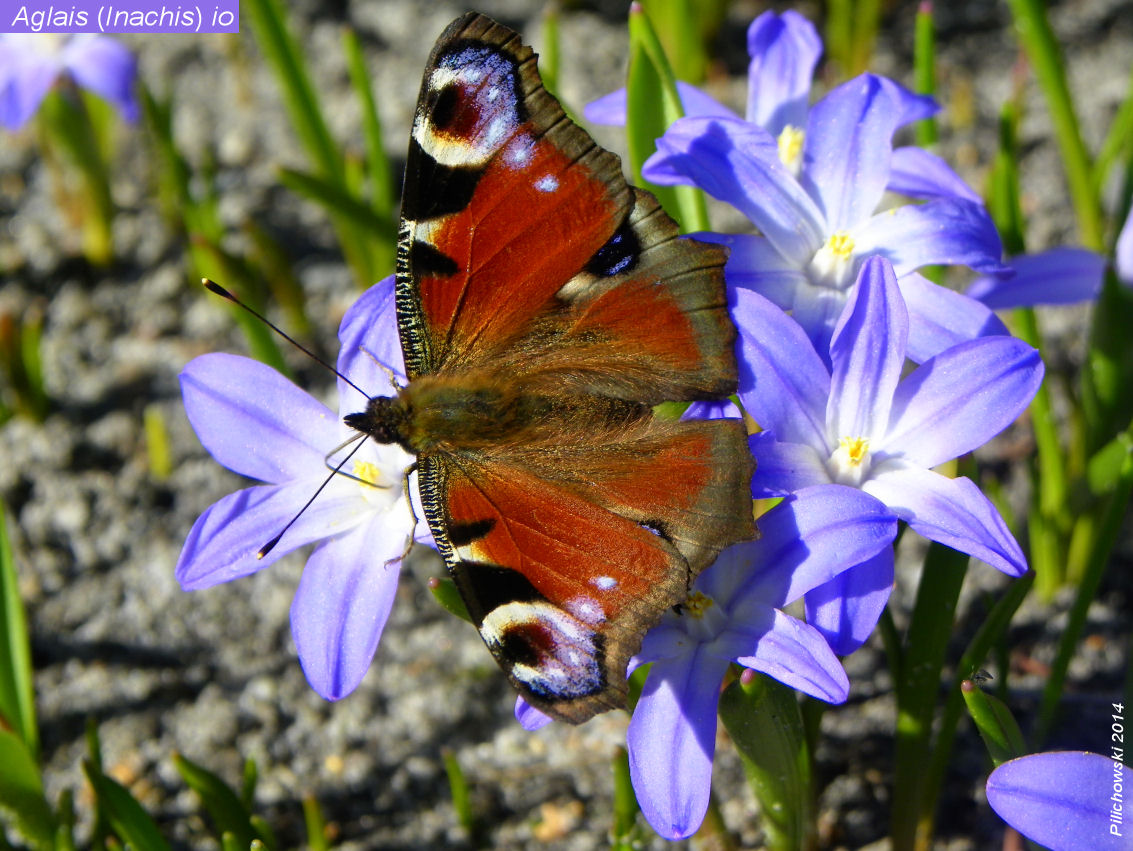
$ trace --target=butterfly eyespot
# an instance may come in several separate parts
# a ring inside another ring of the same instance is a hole
[[[596,252],[584,268],[588,273],[601,277],[612,277],[632,271],[636,266],[640,258],[641,246],[640,240],[631,227],[626,223]]]
[[[461,100],[461,85],[454,82],[433,93],[430,99],[429,113],[431,122],[436,130],[447,130],[457,116],[457,109]]]

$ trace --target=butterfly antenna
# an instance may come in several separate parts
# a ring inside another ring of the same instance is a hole
[[[302,507],[273,539],[260,548],[256,555],[256,559],[262,559],[275,547],[288,530],[310,506],[335,476],[339,474],[345,465],[361,447],[365,441],[364,435],[356,446],[347,455],[328,475],[313,494]]]
[[[371,395],[363,390],[334,367],[290,336],[261,314],[246,304],[232,293],[209,279],[203,278],[202,283],[206,289],[226,299],[235,304],[252,315],[308,356],[334,374],[343,381],[367,398]]]

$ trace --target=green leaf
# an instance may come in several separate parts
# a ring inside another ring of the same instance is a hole
[[[260,837],[250,823],[250,813],[234,790],[217,775],[180,754],[175,753],[172,758],[175,767],[187,785],[199,795],[205,808],[214,822],[218,834],[232,834],[238,847],[247,848],[253,840]]]
[[[478,829],[477,821],[471,805],[468,783],[461,767],[454,753],[449,748],[442,748],[441,753],[447,776],[454,809],[458,821],[470,837],[476,837]]]
[[[393,212],[394,192],[391,166],[385,151],[380,120],[368,72],[358,37],[352,29],[346,29],[343,35],[343,43],[350,77],[361,105],[363,130],[366,152],[366,171],[369,181],[371,208],[381,216],[390,217]]]
[[[682,232],[707,230],[709,226],[706,203],[702,191],[690,186],[661,187],[647,182],[641,177],[641,167],[655,149],[655,140],[662,135],[671,123],[684,115],[677,91],[675,78],[659,42],[644,12],[632,5],[629,20],[630,56],[627,83],[627,141],[631,168],[636,183],[650,189],[665,209],[680,225]]]
[[[1026,746],[1017,723],[1007,707],[1001,700],[984,692],[970,681],[966,681],[961,689],[964,701],[992,759],[993,763],[997,766],[1026,752]]]
[[[918,94],[936,95],[936,70],[935,66],[936,50],[933,12],[931,5],[922,3],[918,7],[915,20],[914,41],[914,89]],[[935,117],[929,117],[917,122],[914,127],[917,145],[924,147],[934,144],[938,139],[938,130]]]
[[[464,602],[453,581],[447,577],[431,577],[428,583],[428,588],[436,600],[445,610],[463,620],[472,623],[472,619],[468,612]]]
[[[0,501],[0,717],[10,725],[25,745],[33,761],[38,759],[39,743],[34,701],[33,673],[24,607],[19,593],[18,578],[7,530],[7,521],[3,503]]]
[[[56,820],[49,803],[45,798],[41,779],[36,760],[24,741],[15,732],[0,728],[0,787],[0,816],[17,831],[36,849],[53,849],[56,829]]]
[[[392,219],[381,215],[365,202],[349,194],[341,185],[326,180],[312,174],[282,167],[278,172],[279,180],[291,190],[325,207],[330,211],[350,218],[359,226],[370,233],[371,238],[396,242],[397,229]]]
[[[326,823],[316,798],[311,795],[305,795],[302,801],[302,805],[308,845],[311,851],[328,851],[329,846],[326,835]]]
[[[625,748],[616,747],[611,765],[613,776],[614,796],[613,800],[614,818],[611,833],[612,849],[630,849],[635,847],[635,841],[640,839],[637,824],[638,804],[633,787],[628,762],[628,754]]]
[[[794,690],[764,675],[752,672],[746,684],[738,678],[725,688],[720,699],[719,714],[740,755],[748,781],[760,805],[766,846],[777,851],[815,847],[816,817],[810,754],[801,713]]]
[[[83,769],[95,793],[97,810],[105,819],[114,833],[124,843],[132,846],[133,851],[170,851],[170,847],[162,837],[155,823],[142,806],[126,788],[104,774],[90,760],[84,760]]]

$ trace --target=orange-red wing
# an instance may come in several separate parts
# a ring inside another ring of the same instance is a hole
[[[632,199],[616,156],[596,146],[590,136],[566,118],[556,100],[543,89],[531,49],[521,44],[515,33],[481,16],[469,15],[454,22],[438,40],[422,84],[407,161],[398,262],[398,309],[409,377],[481,362],[524,335],[532,318],[547,309],[556,292],[608,242],[630,210]]]
[[[742,426],[737,421],[663,422],[647,419],[627,427],[591,434],[581,430],[577,438],[593,437],[593,445],[537,445],[496,452],[424,458],[420,486],[431,527],[481,635],[521,693],[533,704],[557,717],[577,723],[599,711],[624,704],[626,666],[646,631],[666,610],[684,599],[694,576],[726,546],[755,535],[749,507],[751,463]]]

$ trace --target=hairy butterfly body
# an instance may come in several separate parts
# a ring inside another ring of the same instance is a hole
[[[437,41],[425,72],[407,159],[396,284],[398,322],[409,382],[395,397],[377,397],[346,422],[363,433],[416,453],[424,515],[481,636],[526,700],[550,715],[574,723],[625,703],[625,670],[642,637],[666,609],[682,601],[692,580],[726,545],[755,536],[750,497],[752,463],[740,421],[670,421],[654,417],[651,407],[663,401],[717,399],[735,392],[734,330],[727,315],[723,283],[724,249],[684,239],[650,194],[625,183],[617,156],[598,147],[542,87],[533,53],[514,32],[481,15],[469,14],[452,23]]]

